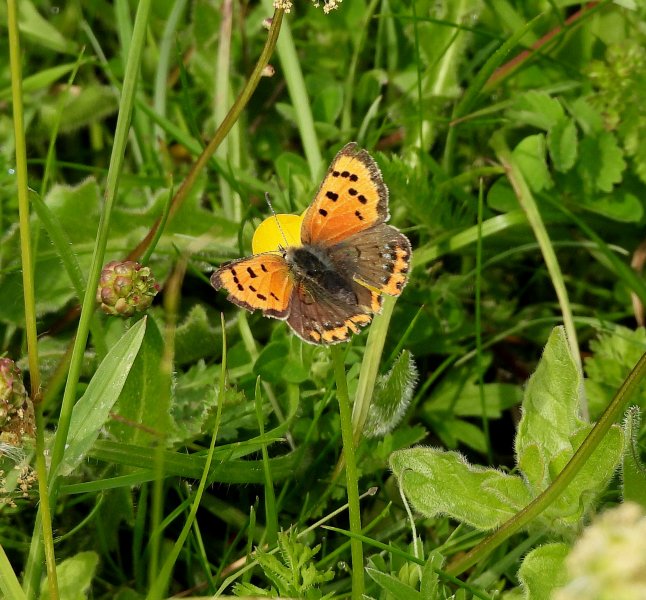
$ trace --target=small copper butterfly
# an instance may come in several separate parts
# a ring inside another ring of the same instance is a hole
[[[282,248],[277,252],[264,253],[226,263],[213,273],[210,280],[215,290],[223,288],[228,292],[228,300],[249,311],[260,309],[265,316],[285,320],[295,333],[306,342],[316,344],[331,344],[346,341],[371,321],[372,315],[381,312],[382,293],[398,297],[407,282],[411,258],[411,243],[400,231],[385,223],[389,218],[387,188],[377,165],[372,157],[355,143],[348,143],[335,157],[312,203],[305,213],[301,227],[301,245]]]

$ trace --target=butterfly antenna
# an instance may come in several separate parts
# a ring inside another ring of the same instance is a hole
[[[268,191],[265,194],[265,199],[274,218],[275,218],[277,226],[285,242],[285,247],[288,247],[290,245],[285,234],[283,229],[271,202],[270,197]]]

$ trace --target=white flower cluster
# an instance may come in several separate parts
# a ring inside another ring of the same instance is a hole
[[[293,5],[292,0],[274,0],[273,4],[274,8],[278,10],[282,9],[286,13],[290,13],[291,9]],[[333,10],[338,8],[342,0],[323,0],[323,10],[326,15]],[[312,0],[314,5],[317,9],[320,5],[319,0]]]
[[[284,10],[285,13],[290,13],[291,11],[292,5],[292,1],[290,0],[274,0],[273,5],[276,10]]]
[[[574,546],[566,560],[570,583],[554,592],[553,600],[579,600],[583,598],[587,600],[642,600],[646,598],[646,515],[639,505],[632,503],[626,503],[616,508],[605,512],[590,526],[583,533]]]

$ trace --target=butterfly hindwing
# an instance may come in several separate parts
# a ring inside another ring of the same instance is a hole
[[[212,286],[216,289],[224,288],[228,293],[227,299],[237,305],[247,310],[252,311],[257,309],[262,311],[264,315],[280,319],[287,318],[290,308],[290,300],[294,286],[287,263],[281,255],[273,254],[259,254],[254,256],[226,263],[213,273],[210,280]]]
[[[311,244],[334,245],[359,232],[388,220],[388,190],[384,183],[379,168],[367,151],[358,148],[357,143],[349,143],[339,151],[332,163],[312,203],[305,214],[301,231],[302,244]]]
[[[363,231],[338,244],[329,250],[331,258],[344,272],[352,274],[354,280],[384,293],[394,296],[398,296],[407,282],[411,256],[411,248],[409,240],[395,228],[383,223],[368,230]]]
[[[366,326],[371,320],[371,316],[356,304],[351,304],[331,299],[322,288],[310,289],[301,282],[294,286],[291,301],[291,310],[287,322],[297,335],[307,342],[311,343],[329,345],[348,340],[352,333],[358,333],[361,327]]]

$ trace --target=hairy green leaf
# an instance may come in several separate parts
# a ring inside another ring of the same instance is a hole
[[[579,397],[582,387],[582,379],[570,352],[564,328],[558,326],[552,332],[545,348],[539,365],[527,384],[523,404],[523,414],[518,426],[515,447],[519,466],[527,475],[529,484],[535,493],[542,491],[551,481],[546,469],[541,469],[541,478],[536,480],[538,473],[532,465],[539,459],[541,465],[548,465],[554,456],[565,450],[572,452],[571,436],[582,427],[583,421],[578,417]],[[528,455],[525,454],[529,447],[533,448]]]
[[[624,501],[631,501],[639,504],[646,510],[646,469],[641,461],[638,440],[639,428],[641,419],[640,412],[638,407],[633,406],[627,411],[624,423],[624,430],[626,441],[626,450],[624,454],[621,472],[623,497]]]
[[[525,593],[525,600],[543,600],[551,597],[552,592],[566,582],[567,578],[565,559],[569,552],[569,547],[563,543],[553,543],[543,545],[528,553],[525,557],[518,572],[518,576]]]
[[[508,475],[494,469],[469,465],[461,454],[436,449],[419,447],[392,453],[390,460],[390,465],[407,497],[416,510],[428,517],[445,514],[481,530],[491,530],[503,523],[531,500],[528,489],[520,477]]]
[[[385,376],[381,376],[377,381],[372,401],[364,428],[364,434],[369,437],[379,437],[393,430],[401,420],[411,400],[417,379],[417,369],[411,353],[405,349],[395,361],[391,369]]]

